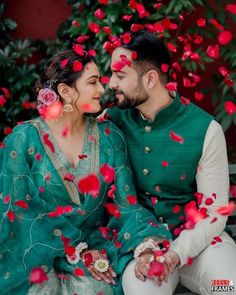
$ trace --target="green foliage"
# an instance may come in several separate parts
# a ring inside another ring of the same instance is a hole
[[[197,83],[192,89],[192,93],[199,91],[210,97],[215,108],[216,117],[222,124],[225,131],[232,124],[236,125],[236,113],[229,115],[224,108],[226,100],[236,103],[235,95],[236,91],[236,40],[233,40],[225,46],[220,46],[220,56],[216,60],[207,54],[208,45],[216,46],[220,30],[210,23],[210,19],[215,19],[227,30],[233,31],[236,23],[236,16],[225,10],[225,6],[233,1],[213,1],[212,7],[207,0],[167,0],[160,2],[149,0],[139,1],[151,15],[144,17],[140,17],[138,11],[128,5],[135,1],[121,0],[110,0],[108,5],[99,4],[100,1],[85,0],[87,1],[68,0],[68,4],[72,6],[72,14],[59,26],[56,40],[45,41],[39,40],[33,43],[29,40],[15,40],[11,37],[11,33],[17,26],[13,19],[3,19],[4,5],[0,4],[0,52],[1,82],[0,87],[7,87],[11,93],[11,97],[4,106],[0,107],[0,116],[6,112],[5,119],[1,120],[0,131],[2,133],[4,126],[13,126],[15,122],[32,116],[32,112],[22,107],[23,102],[32,101],[33,95],[32,89],[41,69],[45,63],[45,59],[53,55],[58,51],[72,46],[80,35],[86,35],[90,37],[85,43],[86,50],[95,49],[97,53],[96,60],[100,68],[102,75],[110,75],[109,67],[110,61],[110,56],[103,47],[105,42],[109,40],[109,36],[104,32],[103,27],[110,27],[112,36],[118,36],[129,30],[133,23],[144,25],[157,23],[166,28],[162,34],[164,41],[173,43],[177,48],[177,53],[172,53],[173,61],[178,61],[182,69],[180,73],[176,71],[179,87],[183,96],[188,89],[183,86],[182,78],[187,77],[192,81],[187,73],[192,72],[204,78],[204,73],[207,69],[209,64],[215,63],[214,88],[200,89]],[[45,56],[38,64],[29,64],[29,59],[35,51],[44,52]],[[98,34],[94,34],[87,26],[92,22],[98,24],[102,31]],[[190,55],[184,58],[182,54],[188,50],[199,55],[200,61],[193,60]],[[229,72],[229,76],[225,78],[218,71],[218,66],[225,66]],[[105,15],[104,19],[97,19],[94,14],[98,7],[102,9]],[[206,19],[206,26],[198,27],[196,23],[199,17]],[[203,43],[199,44],[193,42],[197,34],[203,38]],[[198,7],[203,11],[202,15],[195,15],[195,11]],[[132,19],[127,21],[122,18],[123,15],[132,15]],[[190,20],[191,25],[186,28],[184,23],[186,19]],[[226,84],[226,78],[232,80],[232,87]],[[156,3],[163,3],[157,8],[153,8]],[[73,25],[73,21],[77,21],[80,27]],[[167,23],[174,25],[172,29]]]

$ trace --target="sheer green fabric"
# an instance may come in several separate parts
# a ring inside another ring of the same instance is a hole
[[[60,273],[72,274],[75,267],[83,267],[81,262],[75,265],[69,264],[65,258],[64,248],[61,239],[61,234],[70,239],[70,244],[75,245],[82,241],[86,241],[91,249],[106,249],[110,260],[118,275],[117,286],[112,287],[115,294],[122,294],[120,277],[126,265],[133,257],[133,250],[145,237],[154,235],[165,239],[170,238],[169,234],[163,226],[157,224],[153,216],[139,205],[128,205],[127,196],[136,194],[132,179],[132,174],[127,159],[127,151],[122,132],[110,121],[99,123],[93,119],[86,118],[86,133],[83,148],[83,153],[87,158],[82,159],[75,168],[68,162],[54,139],[52,134],[43,120],[39,118],[17,126],[12,134],[5,139],[5,147],[0,150],[0,277],[0,294],[26,294],[31,286],[28,279],[30,271],[35,267],[42,266],[47,273]],[[98,198],[79,193],[77,186],[78,179],[91,173],[96,173],[102,183]],[[111,185],[104,182],[99,172],[99,168],[104,162],[116,169],[116,175],[114,183],[116,189],[114,201],[107,195]],[[86,277],[91,283],[88,288],[92,288],[96,291],[104,291],[104,294],[112,294],[108,287],[92,279],[89,273],[85,269]],[[108,202],[115,202],[121,213],[121,218],[117,218],[109,216],[104,206]],[[47,215],[52,212],[59,206],[69,206],[73,207],[73,211],[53,218]],[[116,230],[118,234],[116,239],[105,239],[98,229],[102,226],[110,229],[110,233]],[[49,279],[48,286],[52,287],[61,294],[59,278]],[[65,176],[69,173],[75,176],[74,181],[68,181]],[[28,208],[22,208],[22,204],[16,201],[24,201]],[[78,282],[83,283],[83,278],[76,278]],[[86,292],[78,294],[91,294]]]

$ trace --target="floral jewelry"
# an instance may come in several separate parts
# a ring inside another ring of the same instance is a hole
[[[37,100],[38,103],[37,108],[39,112],[43,110],[45,108],[49,106],[58,101],[59,101],[59,98],[55,91],[49,88],[42,88],[44,89],[40,89],[38,93]]]
[[[88,248],[88,244],[86,242],[82,242],[78,244],[75,248],[75,254],[74,252],[73,256],[66,255],[67,261],[71,264],[75,264],[82,260],[80,253],[81,255],[82,251]]]
[[[63,107],[63,111],[66,112],[72,112],[74,109],[72,103],[72,99],[71,97],[67,97],[65,100],[65,103]]]
[[[99,259],[97,259],[94,264],[94,268],[98,271],[102,273],[106,272],[109,268],[109,261],[107,259],[101,258]]]

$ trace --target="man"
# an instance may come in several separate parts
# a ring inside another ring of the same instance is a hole
[[[123,275],[123,287],[126,295],[132,294],[169,295],[173,293],[179,281],[185,286],[197,294],[208,295],[212,293],[212,280],[228,280],[233,281],[235,290],[232,294],[236,294],[236,247],[234,242],[224,230],[228,218],[216,212],[219,208],[228,204],[228,192],[229,188],[227,156],[224,135],[221,127],[211,116],[184,98],[175,93],[170,93],[166,86],[169,77],[170,57],[166,48],[154,34],[142,31],[130,33],[131,43],[123,44],[113,50],[111,65],[112,75],[109,86],[114,92],[117,100],[117,106],[108,110],[109,117],[122,129],[126,136],[130,160],[134,173],[140,203],[150,210],[158,219],[166,224],[173,235],[170,249],[165,255],[165,272],[158,278],[152,279],[148,277],[148,272],[152,250],[146,249],[141,253],[136,261],[132,261],[127,267]]]

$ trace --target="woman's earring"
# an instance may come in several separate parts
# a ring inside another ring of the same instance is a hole
[[[74,109],[72,103],[72,99],[71,97],[67,97],[65,100],[65,103],[63,107],[63,111],[66,112],[72,112]]]

